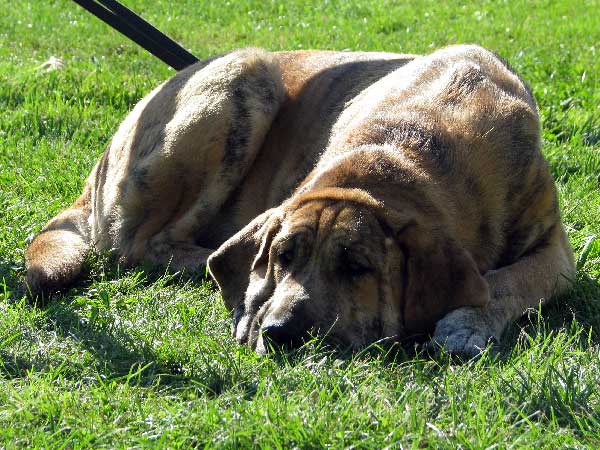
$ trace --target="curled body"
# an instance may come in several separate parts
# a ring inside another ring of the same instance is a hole
[[[573,255],[561,222],[555,185],[540,149],[540,126],[535,101],[525,83],[497,56],[479,46],[446,47],[427,56],[313,51],[267,53],[257,49],[245,49],[195,64],[176,75],[144,98],[124,121],[88,179],[82,195],[71,208],[58,215],[38,234],[27,251],[28,285],[35,292],[58,289],[75,281],[89,248],[110,249],[128,266],[146,261],[194,270],[206,262],[233,317],[234,334],[238,341],[264,353],[271,344],[294,345],[310,334],[324,334],[342,345],[358,348],[381,339],[399,340],[425,334],[450,351],[470,355],[480,351],[491,337],[498,339],[507,323],[519,317],[526,309],[565,291],[574,275]]]

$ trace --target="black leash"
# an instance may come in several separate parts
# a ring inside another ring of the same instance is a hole
[[[180,70],[198,61],[197,58],[163,33],[117,1],[113,0],[73,0],[78,4],[112,27],[126,36],[176,70]]]

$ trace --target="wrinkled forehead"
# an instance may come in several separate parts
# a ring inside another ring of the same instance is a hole
[[[321,244],[326,241],[335,240],[343,241],[350,244],[364,241],[365,237],[385,237],[381,225],[369,207],[357,203],[342,201],[315,200],[303,204],[287,214],[282,225],[282,232],[290,235],[302,233],[310,234],[317,244]],[[372,242],[375,243],[377,239]]]

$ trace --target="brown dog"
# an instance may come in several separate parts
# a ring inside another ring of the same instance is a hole
[[[146,260],[178,268],[196,268],[206,262],[233,316],[236,339],[264,353],[268,339],[275,344],[294,344],[310,333],[326,334],[341,344],[358,347],[383,338],[398,339],[433,331],[433,342],[445,345],[449,351],[473,355],[485,346],[490,337],[499,337],[505,325],[531,307],[566,289],[574,274],[573,254],[560,220],[555,186],[540,150],[539,122],[534,99],[520,78],[493,54],[477,46],[453,46],[422,57],[379,53],[299,52],[268,53],[254,49],[241,50],[188,67],[145,97],[125,120],[88,179],[84,191],[73,206],[52,219],[27,249],[28,285],[33,292],[57,289],[74,281],[90,248],[111,249],[127,265]]]

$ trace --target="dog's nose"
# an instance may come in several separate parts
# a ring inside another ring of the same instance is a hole
[[[276,347],[281,347],[289,349],[297,347],[301,345],[303,336],[299,328],[291,323],[266,323],[261,328],[262,338]]]

